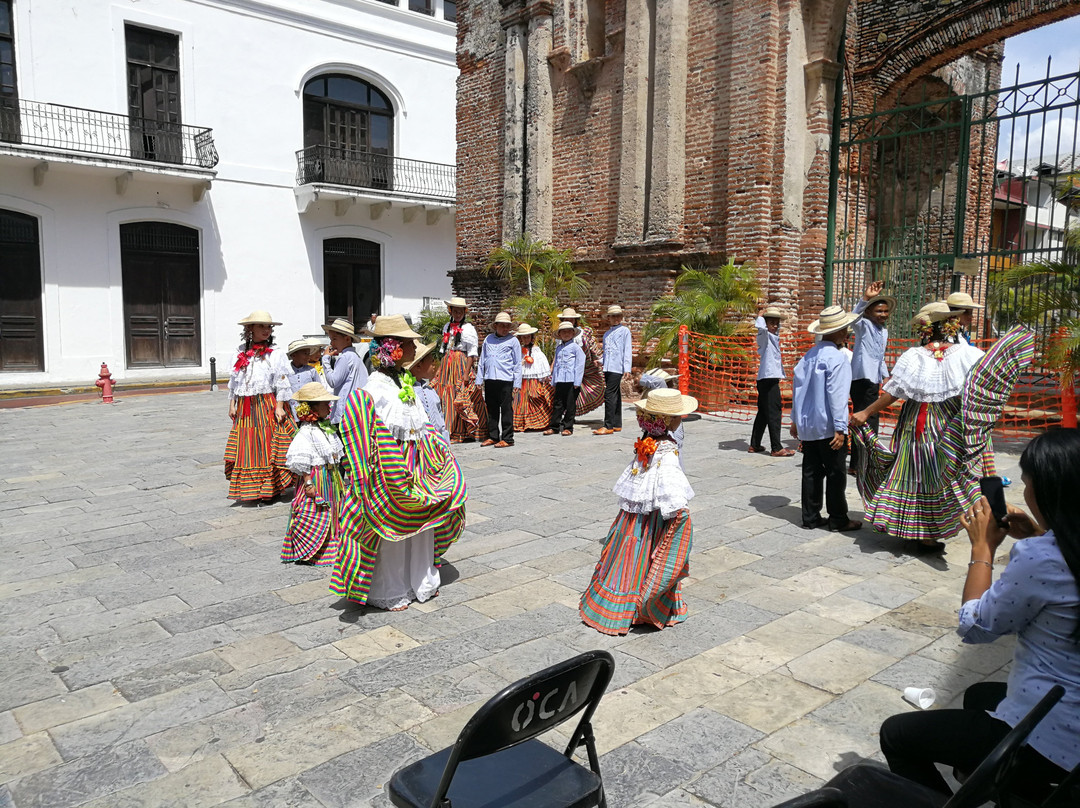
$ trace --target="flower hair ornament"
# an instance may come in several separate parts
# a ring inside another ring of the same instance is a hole
[[[403,355],[402,344],[400,340],[392,337],[384,337],[380,342],[374,354],[374,359],[377,363],[380,369],[389,369],[394,368]]]
[[[416,400],[416,396],[414,388],[416,380],[409,371],[402,371],[399,377],[401,388],[398,394],[399,400],[407,404],[413,404]]]
[[[665,416],[644,412],[638,412],[637,417],[639,426],[648,436],[655,437],[662,437],[668,432],[667,423],[667,419]]]
[[[955,339],[960,333],[962,329],[962,326],[959,319],[951,318],[942,323],[942,332],[947,339]]]
[[[321,420],[318,414],[311,409],[307,402],[301,402],[296,409],[296,417],[299,422],[306,423],[316,423]]]

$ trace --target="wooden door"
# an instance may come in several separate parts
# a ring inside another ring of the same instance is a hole
[[[339,239],[329,239],[324,242],[324,309],[328,322],[337,317],[346,317],[359,328],[367,323],[372,313],[381,310],[381,249],[379,244],[365,240],[343,238]]]
[[[156,222],[121,225],[121,254],[127,362],[129,368],[198,366],[200,362],[200,306],[201,290],[197,231],[183,226]]]
[[[42,334],[42,288],[38,223],[34,217],[12,211],[0,210],[0,372],[44,370]]]

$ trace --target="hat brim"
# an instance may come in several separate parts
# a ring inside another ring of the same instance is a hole
[[[820,319],[812,322],[807,329],[808,333],[819,335],[827,335],[848,327],[856,321],[861,318],[861,314],[848,313],[842,322],[833,325],[826,328],[822,327]]]
[[[260,324],[272,326],[279,326],[283,324],[277,321],[257,320],[242,320],[237,323],[242,326]]]
[[[887,295],[878,295],[868,300],[864,309],[864,311],[879,303],[884,302],[889,305],[890,313],[897,307],[897,300],[895,297]]]
[[[430,343],[417,348],[415,358],[405,365],[406,370],[410,370],[432,354],[436,347],[436,343]]]
[[[983,310],[985,306],[973,303],[971,304],[949,304],[953,309],[958,310],[966,310],[968,311]]]
[[[782,321],[788,319],[788,315],[781,313],[771,312],[773,313],[766,313],[764,312],[760,315],[764,318],[771,319],[776,319]]]
[[[354,342],[360,341],[362,334],[355,333],[351,334],[342,330],[333,328],[332,326],[326,325],[322,325],[321,328],[327,335],[334,333],[349,337]]]
[[[293,400],[304,403],[321,402],[329,402],[339,400],[340,396],[338,396],[328,392],[318,397],[306,398],[300,398],[294,395]]]
[[[941,322],[958,316],[963,313],[963,309],[951,309],[947,312],[933,312],[918,314],[909,321],[909,325],[917,325],[920,321],[924,320],[929,323]]]
[[[684,394],[681,397],[681,405],[679,410],[674,412],[661,412],[648,409],[648,399],[644,398],[634,403],[635,407],[640,411],[645,413],[670,417],[679,417],[687,415],[694,412],[698,409],[699,403],[696,398]]]
[[[468,309],[468,303],[464,301],[456,302],[452,300],[444,300],[445,305],[449,308],[459,308]]]
[[[371,331],[370,336],[377,339],[384,338],[407,339],[423,339],[422,335],[410,329],[402,331],[398,331],[391,333],[386,333],[378,334]]]

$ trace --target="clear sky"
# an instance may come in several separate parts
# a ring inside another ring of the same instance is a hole
[[[1018,75],[1020,84],[1047,78],[1047,58],[1051,59],[1050,76],[1058,76],[1077,73],[1080,69],[1080,15],[1007,39],[1006,41],[1001,85],[1006,88],[1015,85]],[[1024,160],[1026,142],[1029,161],[1041,154],[1047,158],[1080,150],[1080,144],[1077,140],[1077,108],[1073,106],[1067,110],[1017,117],[1014,135],[1008,121],[1003,120],[999,131],[998,159],[1005,159],[1012,155],[1016,161]],[[1007,95],[1001,97],[1006,109],[1034,109],[1041,106],[1042,98],[1011,97]],[[1080,89],[1074,80],[1056,82],[1057,88],[1065,90],[1065,96],[1057,98],[1058,105],[1067,99],[1077,100]],[[1053,90],[1048,94],[1052,100],[1057,90]]]

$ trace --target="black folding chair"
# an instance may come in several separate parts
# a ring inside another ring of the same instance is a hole
[[[988,802],[1006,801],[1017,754],[1034,728],[1064,695],[1064,687],[1054,686],[989,754],[951,797],[900,776],[879,765],[867,763],[856,764],[842,771],[821,789],[780,804],[774,808],[896,808],[976,808]],[[804,801],[820,796],[821,801]]]
[[[585,808],[606,806],[591,722],[591,718],[614,672],[614,659],[606,651],[591,651],[552,666],[504,688],[477,711],[462,730],[453,746],[431,755],[396,772],[389,783],[389,800],[399,808],[465,808]],[[581,718],[563,754],[535,738],[580,713]],[[578,764],[572,756],[579,746],[585,746],[590,768]]]

